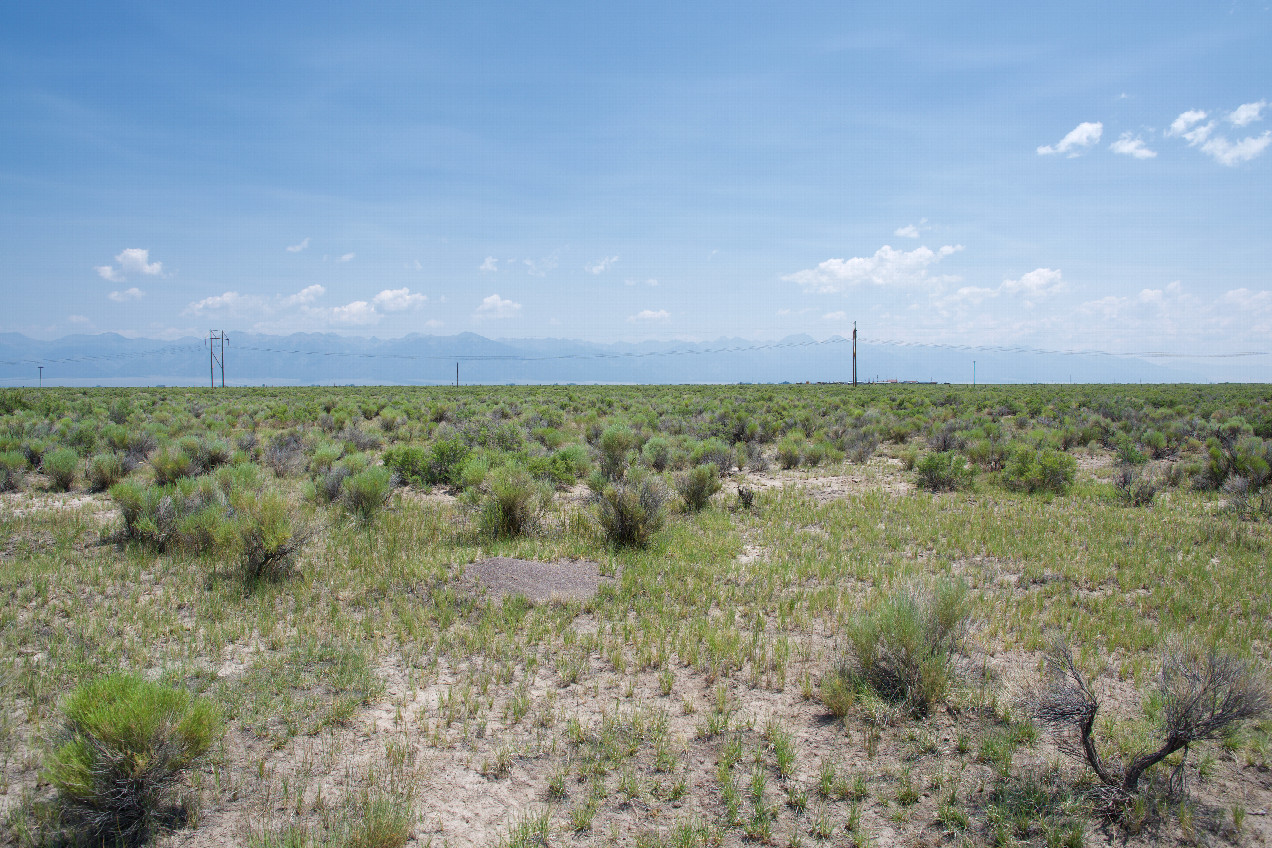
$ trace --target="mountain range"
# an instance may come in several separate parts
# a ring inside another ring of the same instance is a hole
[[[225,355],[225,385],[316,385],[349,384],[440,385],[456,383],[456,365],[460,384],[594,383],[605,384],[848,382],[852,379],[851,343],[839,337],[818,341],[804,334],[773,341],[722,338],[706,342],[660,341],[603,344],[565,339],[491,339],[472,333],[444,336],[415,334],[389,339],[308,333],[283,336],[229,332]],[[1270,365],[1149,360],[1118,356],[868,344],[858,345],[858,381],[903,381],[966,383],[1090,383],[1260,381],[1272,379]],[[211,373],[207,338],[190,337],[172,340],[129,338],[111,333],[36,340],[14,332],[0,334],[0,386],[36,385],[43,365],[43,385],[84,386],[208,385]]]

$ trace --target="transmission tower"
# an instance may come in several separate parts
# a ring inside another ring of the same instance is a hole
[[[220,385],[224,389],[224,363],[225,359],[224,352],[225,346],[228,342],[228,337],[225,331],[209,330],[210,377],[212,389],[216,387],[216,373],[218,365],[220,372]]]

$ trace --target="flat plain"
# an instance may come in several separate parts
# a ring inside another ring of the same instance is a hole
[[[207,700],[222,718],[223,734],[179,779],[149,839],[157,845],[1051,845],[1266,844],[1272,836],[1269,716],[1235,723],[1154,765],[1136,793],[1111,800],[1090,768],[1033,716],[1050,646],[1063,637],[1100,703],[1093,737],[1112,771],[1161,741],[1161,659],[1203,649],[1238,661],[1257,685],[1267,686],[1272,630],[1272,390],[1265,386],[785,386],[3,390],[0,401],[0,812],[5,840],[28,846],[75,838],[58,817],[58,790],[46,767],[64,733],[67,693],[120,669]],[[928,699],[871,684],[855,639],[902,599],[922,605],[954,586],[965,610]]]

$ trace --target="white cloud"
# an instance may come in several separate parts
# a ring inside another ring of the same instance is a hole
[[[497,272],[498,270],[497,264],[498,260],[492,256],[487,256],[484,261],[479,267],[479,270],[483,272]]]
[[[335,307],[330,310],[329,317],[332,323],[355,325],[364,325],[378,322],[380,316],[376,311],[374,306],[365,301],[353,301],[343,306]]]
[[[1157,156],[1156,152],[1146,147],[1144,142],[1141,138],[1133,136],[1131,132],[1125,132],[1109,147],[1113,152],[1134,157],[1138,159],[1149,159]]]
[[[104,279],[111,282],[121,282],[125,280],[128,274],[137,274],[163,277],[162,262],[150,262],[148,249],[129,248],[122,251],[114,258],[120,267],[117,269],[108,265],[94,266],[94,270]]]
[[[1232,124],[1239,127],[1243,127],[1262,118],[1262,111],[1269,104],[1265,99],[1260,101],[1243,104],[1229,114],[1228,119]]]
[[[938,306],[946,308],[954,306],[977,306],[988,300],[1005,296],[1019,297],[1026,306],[1033,306],[1034,302],[1063,292],[1068,288],[1059,269],[1039,268],[1023,275],[1018,279],[1004,279],[999,286],[994,288],[974,286],[961,287],[953,293],[935,302]]]
[[[1040,155],[1048,155],[1060,153],[1068,153],[1070,157],[1074,157],[1098,142],[1102,135],[1103,126],[1101,122],[1083,122],[1078,125],[1063,138],[1056,146],[1039,146],[1036,151]]]
[[[300,243],[286,247],[286,251],[294,253],[300,252],[305,250],[309,247],[310,239],[306,236]]]
[[[632,321],[665,320],[671,317],[670,313],[665,310],[655,310],[645,309],[632,316],[627,320]]]
[[[1009,294],[1019,294],[1026,297],[1044,297],[1064,291],[1065,285],[1060,270],[1045,268],[1039,268],[1025,274],[1018,280],[1004,280],[1001,287],[1003,292]]]
[[[920,232],[917,226],[913,225],[906,225],[895,230],[894,235],[898,237],[916,239],[920,237]]]
[[[597,276],[607,270],[614,263],[620,258],[616,255],[603,258],[594,264],[586,267],[586,271]]]
[[[641,280],[629,278],[629,279],[624,280],[624,284],[628,286],[645,285],[651,287],[655,287],[659,286],[659,281],[655,278],[649,278],[645,280]]]
[[[409,288],[405,287],[400,289],[383,290],[372,299],[373,306],[389,312],[402,311],[418,307],[427,301],[427,296],[420,293],[411,293]]]
[[[80,325],[91,325],[92,323],[90,319],[82,315],[74,314],[68,316],[67,321],[70,323]]]
[[[1253,159],[1263,153],[1272,141],[1272,131],[1266,131],[1259,137],[1248,137],[1234,143],[1221,136],[1217,136],[1209,139],[1201,146],[1201,150],[1225,166],[1233,166]]]
[[[820,263],[816,268],[803,270],[781,277],[785,281],[798,283],[808,292],[823,293],[836,293],[854,285],[865,284],[894,287],[921,285],[927,283],[956,282],[958,277],[933,278],[928,276],[928,267],[963,249],[961,245],[945,245],[935,252],[924,246],[908,252],[885,245],[877,250],[873,257],[833,258]]]
[[[847,320],[847,313],[844,311],[836,311],[825,314],[822,320],[833,321],[842,321]]]
[[[354,259],[356,255],[353,251],[340,256],[337,261],[342,262],[348,262]]]
[[[494,318],[505,318],[515,316],[521,308],[521,304],[502,298],[496,293],[484,298],[476,311],[477,317]]]
[[[548,272],[554,269],[558,266],[558,257],[559,251],[555,251],[550,255],[536,260],[528,259],[523,260],[523,264],[527,267],[527,273],[533,276],[542,277],[546,276]]]
[[[108,294],[109,299],[116,302],[125,302],[131,300],[139,299],[145,295],[143,291],[136,287],[132,287],[123,291],[113,291]]]
[[[124,273],[134,273],[152,276],[163,276],[162,263],[157,261],[153,263],[149,261],[149,249],[141,249],[131,248],[124,250],[115,257]]]
[[[227,291],[220,295],[211,296],[189,304],[182,314],[197,314],[216,311],[237,312],[245,312],[251,310],[259,311],[266,306],[261,298],[249,295],[243,295],[236,291]]]
[[[1166,134],[1170,136],[1184,136],[1194,125],[1207,118],[1207,112],[1200,110],[1190,110],[1182,113],[1173,121]]]
[[[283,303],[286,306],[292,306],[309,304],[326,293],[326,288],[319,284],[313,284],[292,295],[284,298]]]

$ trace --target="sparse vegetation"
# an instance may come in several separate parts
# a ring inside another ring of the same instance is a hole
[[[1206,679],[1261,681],[1272,636],[1272,596],[1265,586],[1272,527],[1261,507],[1272,488],[1260,471],[1272,399],[1264,386],[997,387],[775,386],[46,390],[0,407],[0,655],[0,773],[9,805],[0,840],[36,846],[74,835],[41,768],[47,744],[57,748],[61,695],[120,667],[214,705],[230,732],[172,781],[149,828],[174,827],[182,844],[228,838],[255,845],[444,843],[463,827],[488,844],[513,838],[512,819],[488,813],[495,793],[535,818],[524,838],[599,844],[869,844],[883,826],[898,840],[980,844],[1076,845],[1097,826],[1127,845],[1248,842],[1272,799],[1262,779],[1272,744],[1256,713],[1201,734],[1142,770],[1133,794],[1107,788],[1082,755],[1056,765],[1015,696],[1055,626],[1072,633],[1074,664],[1101,705],[1090,740],[1119,788],[1138,759],[1161,751],[1192,691],[1233,692]],[[1158,646],[1171,633],[1243,661],[1207,678],[1207,650],[1163,676]],[[960,480],[960,495],[926,495],[915,473],[937,445]],[[73,498],[55,492],[48,459],[63,449],[76,455]],[[507,585],[474,585],[477,562],[519,562]],[[597,590],[557,595],[549,577],[596,573]],[[1147,460],[1122,472],[1132,448]],[[1134,484],[1157,486],[1151,505]]]

